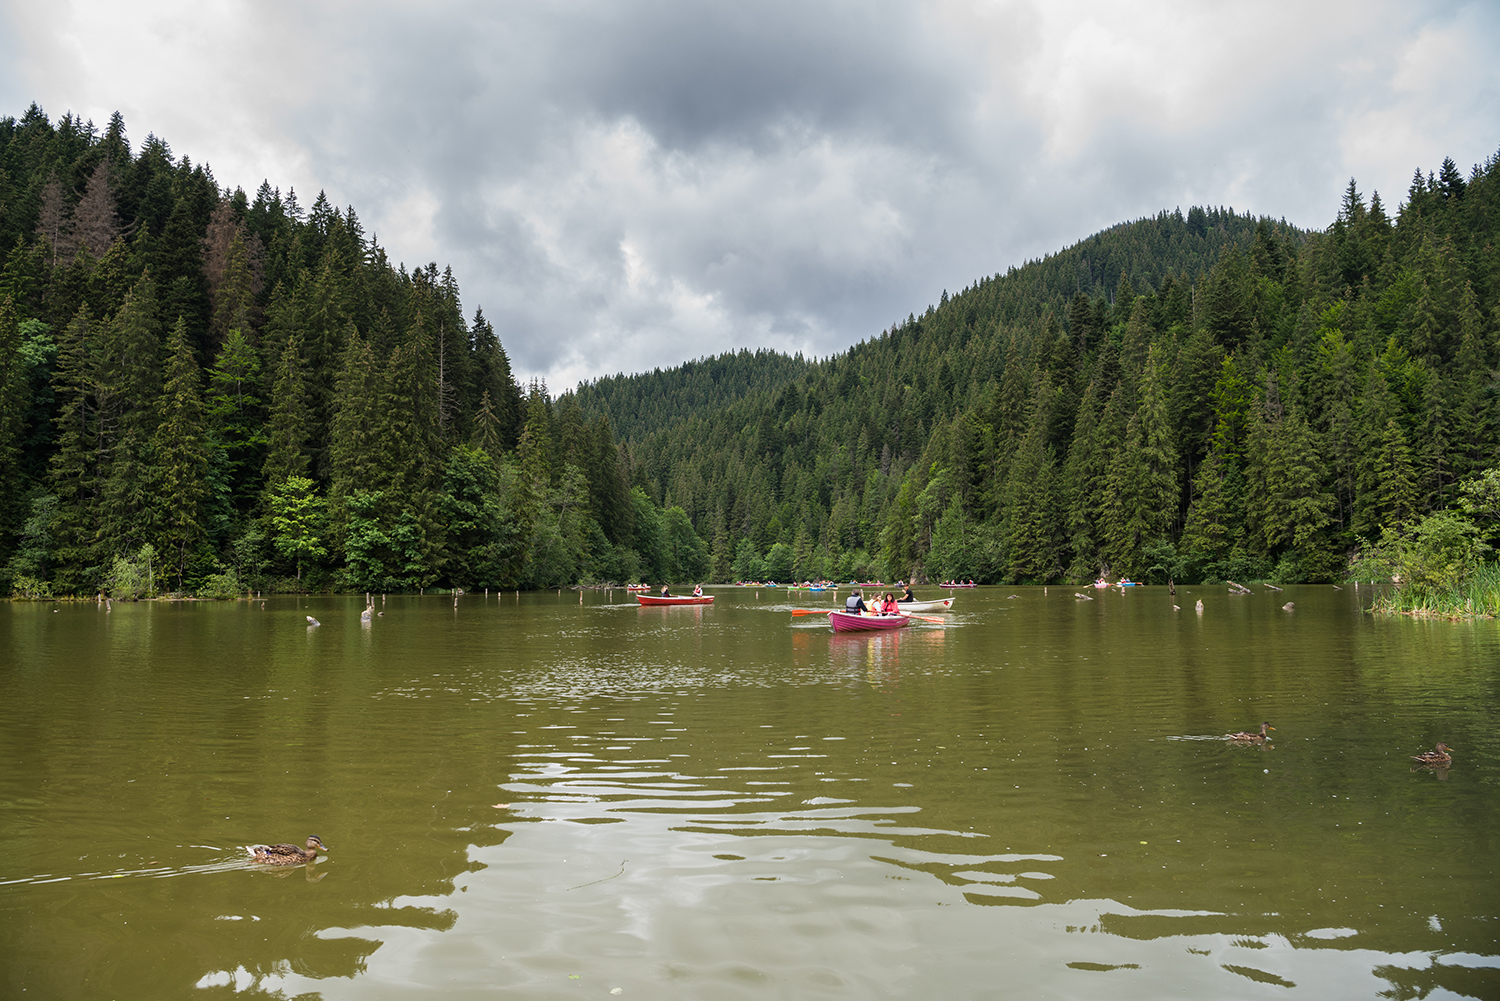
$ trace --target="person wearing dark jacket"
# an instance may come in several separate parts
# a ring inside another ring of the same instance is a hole
[[[846,607],[844,611],[855,614],[863,614],[867,612],[867,608],[859,591],[855,590],[846,600]]]

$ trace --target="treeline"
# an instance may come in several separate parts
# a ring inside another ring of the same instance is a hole
[[[1500,160],[1493,158],[1466,176],[1449,159],[1435,175],[1418,172],[1393,216],[1377,194],[1367,200],[1351,181],[1333,224],[1317,234],[1223,210],[1172,213],[1114,228],[1056,255],[980,282],[778,388],[753,391],[728,407],[626,442],[631,479],[659,504],[681,506],[709,542],[716,579],[868,576],[1032,582],[1090,578],[1102,572],[1150,580],[1260,579],[1319,582],[1341,576],[1359,545],[1453,504],[1460,482],[1497,463],[1497,331],[1500,327],[1500,261],[1495,250]],[[585,411],[607,415],[620,393],[579,390]]]
[[[320,194],[309,209],[264,182],[254,196],[220,188],[208,167],[177,156],[154,135],[133,151],[118,113],[103,131],[68,114],[54,125],[35,104],[21,119],[0,119],[0,399],[0,583],[23,595],[184,591],[220,594],[263,588],[413,589],[432,586],[529,587],[597,579],[702,576],[706,549],[681,510],[662,510],[627,481],[607,419],[586,420],[571,397],[553,402],[544,386],[517,387],[504,349],[480,309],[466,322],[452,271],[393,265],[350,208],[341,211]]]

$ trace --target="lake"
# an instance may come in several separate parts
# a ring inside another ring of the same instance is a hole
[[[845,596],[717,587],[712,607],[639,608],[624,591],[375,597],[378,616],[362,626],[363,597],[281,597],[232,603],[6,603],[0,614],[0,995],[15,998],[885,998],[1500,998],[1500,626],[1370,616],[1371,591],[1307,586],[1235,596],[1218,587],[1095,589],[990,587],[958,591],[954,611],[898,632],[834,636],[825,617],[789,612],[831,606]],[[315,833],[330,850],[316,865],[274,869],[247,862],[246,843],[303,841]],[[1425,769],[1410,759],[1443,740],[1455,749],[1450,769]],[[1276,727],[1266,747],[1222,739],[1265,721]]]

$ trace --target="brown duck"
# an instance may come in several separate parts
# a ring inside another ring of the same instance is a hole
[[[326,853],[327,849],[316,835],[308,837],[305,850],[293,844],[255,845],[247,848],[256,863],[275,865],[291,865],[314,861],[320,851]]]
[[[1446,743],[1438,742],[1434,751],[1429,751],[1412,756],[1413,760],[1423,764],[1432,765],[1445,765],[1451,763],[1452,758],[1450,753],[1451,749]]]
[[[1259,733],[1247,731],[1233,733],[1226,735],[1227,739],[1235,741],[1263,743],[1269,739],[1267,730],[1276,730],[1267,722],[1262,722]]]

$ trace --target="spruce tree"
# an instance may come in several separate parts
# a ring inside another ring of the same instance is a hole
[[[102,350],[96,386],[101,454],[107,454],[107,469],[101,469],[103,481],[99,529],[105,551],[114,557],[132,553],[155,539],[161,512],[155,501],[155,483],[158,472],[154,450],[155,432],[160,419],[163,367],[163,347],[153,282],[149,274],[143,277],[108,325],[98,343]]]
[[[499,423],[487,388],[482,394],[473,419],[473,426],[469,441],[470,446],[482,450],[494,460],[498,460],[503,451],[501,441]]]
[[[182,590],[189,553],[205,536],[203,511],[209,467],[209,456],[205,443],[207,424],[200,385],[200,372],[187,332],[186,320],[179,318],[170,335],[160,418],[155,437],[155,460],[158,472],[156,495],[160,521],[159,550],[175,564],[178,590]]]
[[[17,529],[22,513],[19,503],[23,496],[22,464],[18,461],[21,443],[31,402],[31,390],[28,367],[23,354],[20,328],[12,297],[0,297],[0,558],[8,555],[12,533]]]
[[[1388,419],[1380,437],[1372,466],[1375,479],[1374,511],[1381,529],[1391,529],[1410,524],[1416,516],[1418,499],[1410,447],[1398,421],[1393,417]]]
[[[100,435],[96,338],[98,334],[85,305],[63,331],[52,385],[58,402],[57,427],[57,449],[51,463],[50,483],[57,500],[54,528],[55,560],[62,574],[57,582],[60,594],[95,584],[95,580],[85,580],[85,567],[98,567],[96,518],[100,491],[99,458],[106,446]]]
[[[331,537],[336,549],[342,548],[348,498],[358,491],[377,489],[375,465],[380,461],[383,444],[376,436],[380,433],[382,400],[380,377],[370,345],[352,327],[346,335],[343,362],[336,388],[336,404],[330,436],[330,505]]]
[[[1073,558],[1067,576],[1080,579],[1090,578],[1100,569],[1102,557],[1099,551],[1097,524],[1103,493],[1108,460],[1096,441],[1103,404],[1100,399],[1100,381],[1096,378],[1091,380],[1081,400],[1071,440],[1062,469],[1060,490],[1067,547]]]
[[[264,405],[258,394],[260,379],[260,358],[237,327],[226,335],[212,367],[205,413],[211,442],[210,461],[216,494],[214,502],[217,517],[227,522],[250,512],[258,494],[266,444]]]
[[[262,468],[263,481],[268,490],[273,490],[292,476],[305,476],[310,466],[307,451],[311,410],[309,406],[300,337],[294,333],[286,340],[280,357],[274,369],[274,380],[267,431],[267,456]]]

